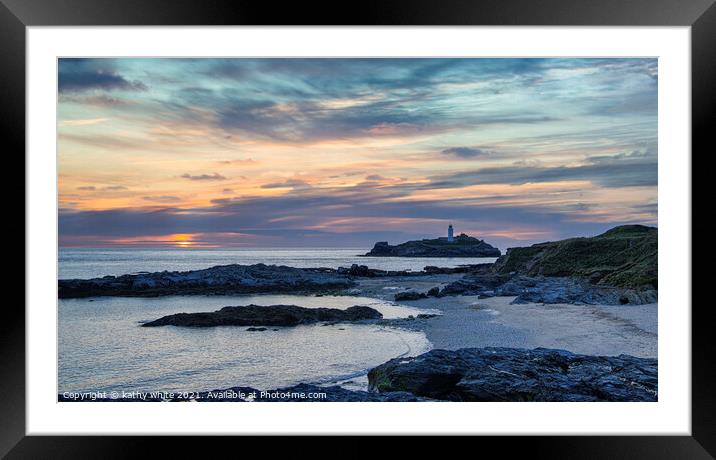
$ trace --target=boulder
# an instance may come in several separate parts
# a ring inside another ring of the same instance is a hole
[[[453,351],[437,349],[413,358],[396,358],[369,371],[369,386],[372,391],[383,392],[407,392],[417,396],[440,400],[459,401],[657,401],[657,360],[623,355],[613,357],[582,355],[560,350],[538,348],[534,350],[490,347],[461,349]]]
[[[394,301],[410,301],[422,299],[427,298],[427,294],[413,291],[404,292],[396,293],[394,297]]]

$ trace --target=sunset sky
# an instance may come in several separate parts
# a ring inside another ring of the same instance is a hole
[[[409,239],[442,236],[451,222],[457,231],[483,238],[502,249],[572,236],[593,235],[621,223],[657,224],[657,59],[241,59],[60,59],[58,82],[59,237],[61,246],[97,247],[370,247],[377,241],[401,242]]]

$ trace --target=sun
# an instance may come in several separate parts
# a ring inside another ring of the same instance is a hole
[[[195,242],[191,241],[192,235],[190,234],[176,234],[171,236],[171,241],[175,247],[184,248],[188,248],[193,246]]]

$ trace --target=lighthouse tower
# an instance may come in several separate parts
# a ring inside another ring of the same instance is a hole
[[[453,236],[454,236],[453,232],[453,228],[452,224],[449,224],[448,228],[448,232],[447,241],[449,242],[453,242]]]

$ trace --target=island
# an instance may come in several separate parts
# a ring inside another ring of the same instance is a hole
[[[374,257],[470,257],[474,258],[483,257],[500,257],[501,253],[499,249],[480,239],[462,233],[454,238],[452,234],[452,225],[448,230],[448,237],[410,241],[396,245],[391,245],[386,242],[377,242],[371,251],[363,255]]]
[[[260,306],[254,304],[245,306],[228,306],[213,312],[181,313],[166,316],[150,322],[142,324],[143,327],[173,326],[194,327],[239,326],[295,326],[323,321],[336,322],[348,322],[382,318],[382,314],[372,308],[365,306],[353,306],[344,310],[333,308],[306,308],[293,305],[282,305]]]

